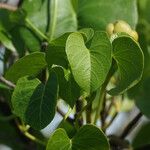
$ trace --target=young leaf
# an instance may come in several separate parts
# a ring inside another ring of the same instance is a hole
[[[57,129],[51,137],[48,142],[46,150],[62,150],[60,149],[67,150],[102,150],[109,150],[109,145],[107,139],[101,130],[95,126],[91,125],[86,125],[82,127],[81,127],[75,136],[71,139],[69,139],[65,131],[66,130],[61,129]]]
[[[113,22],[114,22],[117,20],[124,20],[129,23],[132,27],[133,29],[136,26],[138,18],[137,9],[136,0],[106,0],[108,1],[102,0],[81,0],[79,1],[78,2],[78,11],[79,25],[83,27],[90,27],[99,30],[105,30],[107,24]]]
[[[113,44],[113,57],[116,62],[117,63],[120,76],[120,80],[116,87],[110,90],[109,93],[109,94],[114,95],[120,94],[124,92],[128,89],[132,87],[136,84],[138,83],[142,76],[144,64],[144,59],[142,51],[138,43],[137,43],[130,37],[126,36],[122,36],[115,39],[112,44]]]
[[[72,150],[71,145],[71,141],[68,136],[64,129],[57,129],[49,140],[47,145],[46,150]]]
[[[47,34],[50,36],[50,40],[52,40],[59,37],[60,36],[67,32],[69,32],[76,31],[77,29],[77,23],[76,14],[73,8],[72,4],[70,0],[51,0],[51,15],[50,32]]]
[[[38,52],[37,53],[33,53],[29,55],[25,56],[17,61],[16,62],[16,63],[12,65],[6,73],[5,77],[9,80],[15,83],[19,78],[27,75],[30,76],[38,74],[41,70],[45,68],[47,64],[46,65],[45,57],[44,53]]]
[[[85,36],[85,41],[87,42],[91,40],[93,38],[94,34],[94,30],[91,28],[84,28],[80,30],[79,29],[79,33],[83,34],[84,38]]]
[[[110,68],[111,64],[111,50],[112,48],[109,40],[106,33],[104,32],[96,32],[92,40],[91,45],[89,49],[86,48],[83,37],[80,33],[72,33],[68,38],[66,44],[66,49],[67,57],[69,61],[73,75],[75,79],[75,80],[82,89],[88,93],[94,91],[99,87],[101,86],[105,79]]]
[[[16,87],[13,93],[12,99],[12,103],[14,111],[15,114],[19,117],[26,123],[30,125],[34,128],[39,130],[47,126],[52,120],[55,114],[56,105],[57,97],[57,92],[58,88],[57,83],[57,77],[55,73],[53,72],[51,72],[48,80],[46,84],[44,85],[37,79],[35,79],[31,80],[26,77],[20,78],[17,83]]]

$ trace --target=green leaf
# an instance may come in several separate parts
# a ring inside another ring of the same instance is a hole
[[[0,30],[5,31],[9,31],[17,25],[20,24],[24,24],[24,20],[25,16],[24,12],[19,9],[16,11],[10,11],[6,9],[0,9],[0,19],[1,17],[0,22]]]
[[[54,67],[53,69],[57,75],[59,84],[59,94],[60,98],[61,98],[68,104],[73,108],[74,105],[76,101],[80,96],[80,89],[76,82],[75,82],[73,77],[71,73],[69,71],[69,74],[66,70],[67,73],[65,73],[65,70],[61,67]]]
[[[6,73],[5,77],[9,80],[15,83],[19,78],[27,75],[30,76],[38,74],[40,71],[46,67],[45,57],[44,53],[38,52],[37,53],[33,53],[29,55],[25,56],[17,61],[16,62],[16,63],[12,65]]]
[[[21,139],[21,138],[20,134],[16,131],[16,127],[15,129],[14,126],[9,122],[0,121],[0,144],[2,144],[6,145],[15,150],[18,150],[25,149],[26,146]]]
[[[15,29],[11,30],[12,40],[16,48],[16,49],[19,53],[20,54],[24,54],[24,52],[28,50],[29,52],[33,52],[40,51],[41,47],[41,42],[40,40],[33,31],[28,28],[24,26],[17,26]]]
[[[61,129],[57,129],[49,140],[47,145],[46,150],[72,150],[71,147],[71,141],[67,135],[68,134],[64,131],[66,130]]]
[[[47,64],[51,67],[53,64],[61,66],[65,68],[68,68],[68,63],[65,51],[65,48],[61,46],[57,46],[49,45],[46,51],[46,58]]]
[[[34,128],[39,130],[42,129],[48,125],[52,120],[55,114],[56,105],[57,99],[57,92],[58,88],[57,83],[57,77],[55,73],[53,72],[51,72],[49,76],[49,78],[46,84],[44,85],[37,79],[35,79],[31,80],[26,77],[20,78],[17,83],[16,87],[13,93],[12,99],[12,103],[14,111],[14,113],[18,116],[26,123],[30,125]]]
[[[24,1],[23,2],[23,3],[21,7],[26,13],[28,15],[26,16],[32,23],[32,24],[42,32],[45,33],[46,31],[48,20],[48,7],[49,7],[47,2],[49,1],[45,0],[43,3],[43,0],[26,0]]]
[[[95,32],[95,34],[93,38],[89,49],[86,48],[83,37],[80,33],[72,33],[68,38],[66,44],[66,49],[67,57],[69,61],[73,75],[75,80],[82,89],[88,93],[94,91],[102,85],[105,80],[106,77],[111,65],[111,50],[112,48],[109,40],[106,33],[104,32]]]
[[[144,64],[144,59],[142,51],[138,43],[136,42],[131,38],[127,36],[122,36],[115,39],[112,44],[113,44],[113,57],[117,64],[120,77],[119,82],[115,88],[111,89],[108,93],[112,95],[115,95],[120,94],[124,92],[135,85],[139,82],[142,76]]]
[[[102,131],[100,129],[93,125],[86,125],[82,127],[81,127],[75,136],[73,137],[72,142],[72,150],[86,150],[84,149],[89,150],[109,150],[109,145],[106,137]]]
[[[146,117],[150,118],[150,103],[149,99],[150,95],[150,85],[149,87],[150,83],[150,54],[149,54],[147,45],[145,37],[143,34],[140,34],[139,39],[140,44],[142,48],[144,55],[144,69],[142,78],[140,82],[135,86],[128,91],[128,95],[130,99],[134,99],[136,104],[140,110]]]
[[[132,28],[135,28],[137,23],[138,17],[137,13],[137,9],[136,0],[106,0],[82,0],[78,1],[78,11],[79,25],[82,27],[90,27],[99,30],[105,30],[107,24],[113,22],[114,22],[117,20],[123,20],[130,24]]]
[[[64,129],[69,137],[70,138],[72,138],[75,134],[77,132],[75,127],[73,123],[63,119],[57,128],[61,128]]]
[[[85,36],[85,41],[87,42],[91,40],[93,38],[94,34],[94,30],[91,28],[84,28],[80,30],[79,29],[79,33],[83,34],[84,38]]]
[[[133,143],[132,144],[134,149],[139,148],[141,148],[147,145],[150,145],[150,135],[149,137],[150,133],[150,122],[148,123],[147,123],[141,127],[141,128],[137,134],[136,135],[134,139],[133,138]],[[142,149],[144,150],[144,148]]]
[[[0,41],[5,47],[13,52],[15,52],[16,51],[14,46],[10,38],[6,37],[8,36],[2,32],[0,32]]]
[[[150,98],[149,100],[150,96],[150,77],[149,77],[147,78],[146,78],[142,81],[140,85],[138,85],[139,87],[139,91],[137,91],[137,95],[135,97],[135,101],[137,106],[146,117],[150,118],[150,108],[149,110],[150,106]]]
[[[48,142],[46,150],[81,150],[109,150],[109,145],[107,139],[101,130],[95,126],[91,125],[86,125],[82,127],[81,127],[75,136],[71,139],[69,139],[65,131],[66,130],[61,129],[57,129],[51,137]]]
[[[50,36],[50,40],[52,40],[59,37],[60,36],[67,32],[69,32],[76,31],[77,29],[77,23],[76,14],[73,8],[72,4],[70,0],[51,0],[51,17],[50,30],[48,34]]]

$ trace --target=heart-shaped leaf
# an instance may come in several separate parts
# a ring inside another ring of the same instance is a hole
[[[66,49],[67,57],[69,61],[73,75],[75,79],[75,80],[82,89],[88,93],[94,91],[103,84],[110,68],[111,64],[111,48],[112,50],[111,44],[105,32],[95,32],[95,34],[93,38],[89,50],[85,45],[84,40],[82,35],[79,33],[72,33],[68,38],[66,44]]]
[[[49,140],[47,146],[46,150],[81,150],[109,150],[109,145],[107,139],[101,130],[95,126],[91,125],[86,125],[82,127],[81,127],[75,136],[71,139],[69,139],[65,131],[66,130],[60,129],[56,130]]]
[[[13,93],[12,99],[12,103],[14,111],[15,114],[19,117],[26,123],[30,125],[34,128],[39,130],[47,126],[52,120],[55,114],[56,105],[57,99],[57,92],[58,88],[57,83],[57,77],[55,73],[53,72],[51,72],[48,80],[46,84],[44,85],[37,79],[31,79],[31,80],[26,77],[20,78],[17,83],[16,87]]]
[[[132,87],[139,82],[142,76],[144,65],[144,60],[143,53],[138,43],[134,41],[131,37],[126,36],[122,36],[115,39],[114,40],[112,44],[113,46],[113,57],[116,62],[118,66],[118,70],[120,75],[120,80],[116,87],[110,90],[109,93],[109,94],[113,95],[120,94],[124,92],[128,89]]]
[[[108,23],[114,22],[117,20],[124,20],[129,23],[132,27],[133,29],[136,26],[138,18],[137,9],[136,0],[106,0],[81,0],[79,1],[78,2],[78,11],[79,25],[83,27],[90,27],[99,30],[105,30],[106,27]]]

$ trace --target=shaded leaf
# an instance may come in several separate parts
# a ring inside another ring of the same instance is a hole
[[[55,46],[49,45],[46,51],[46,58],[47,64],[51,67],[53,64],[61,66],[65,68],[68,68],[68,63],[65,51],[65,48],[61,46]]]
[[[61,98],[68,104],[73,108],[74,105],[76,101],[80,96],[80,89],[76,82],[75,82],[73,77],[71,73],[70,72],[65,73],[64,69],[61,67],[54,67],[53,69],[57,75],[59,84],[59,94],[60,98]]]
[[[12,103],[14,111],[14,113],[18,116],[25,122],[30,125],[34,128],[39,130],[47,126],[52,120],[55,114],[56,105],[57,97],[57,92],[58,88],[57,83],[57,78],[55,73],[53,72],[51,72],[48,80],[46,84],[44,85],[37,79],[35,79],[31,80],[26,77],[20,78],[17,83],[16,87],[13,93],[12,99]]]
[[[77,23],[76,14],[73,8],[72,4],[70,0],[51,0],[51,17],[50,30],[48,34],[50,38],[50,40],[52,40],[59,37],[60,36],[67,32],[69,32],[76,31],[77,29]]]
[[[73,137],[72,142],[72,150],[86,150],[84,149],[89,150],[109,150],[109,145],[106,137],[102,131],[100,129],[93,125],[86,125],[82,127],[81,127],[75,136]]]
[[[136,0],[106,0],[108,1],[102,0],[81,0],[83,1],[78,1],[78,11],[79,25],[83,27],[90,27],[99,30],[105,30],[107,24],[113,22],[114,22],[117,20],[124,20],[132,26],[132,28],[135,28],[137,23],[138,18],[137,9]]]
[[[150,123],[146,123],[146,124],[141,127],[141,128],[135,136],[134,140],[133,138],[133,143],[132,144],[134,148],[134,149],[139,148],[141,148],[147,145],[149,145],[150,147],[150,135],[149,137],[150,133]]]
[[[144,64],[144,59],[142,51],[138,43],[137,43],[131,38],[127,36],[122,36],[115,39],[114,40],[112,44],[113,44],[113,57],[117,64],[120,77],[120,79],[116,87],[110,90],[108,93],[112,95],[120,94],[124,92],[128,89],[132,87],[137,84],[140,80],[142,76]]]

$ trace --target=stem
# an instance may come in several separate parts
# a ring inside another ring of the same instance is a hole
[[[104,131],[106,131],[106,130],[113,122],[117,116],[118,114],[118,112],[115,112],[115,113],[111,119],[108,124],[106,124],[103,128]]]
[[[19,124],[18,120],[16,120],[16,123],[18,127],[22,134],[23,132],[24,136],[25,136],[29,139],[41,145],[46,146],[46,142],[39,139],[30,133],[28,132],[29,126],[25,126],[24,124],[22,125]]]
[[[65,115],[63,111],[62,113],[62,110],[57,107],[57,112],[64,118]],[[69,117],[66,118],[66,119],[69,123],[73,124],[74,121],[75,120]]]
[[[75,126],[78,130],[79,126],[78,123],[78,118],[79,120],[81,116],[84,111],[88,109],[88,108],[92,103],[93,99],[92,97],[89,101],[81,110],[77,115],[75,121]]]
[[[104,83],[101,88],[100,93],[98,105],[98,107],[96,111],[95,119],[94,120],[94,124],[96,124],[97,120],[99,117],[100,111],[101,113],[102,105],[104,100],[105,92],[106,85]]]
[[[48,42],[49,42],[49,41],[48,37],[43,34],[31,21],[27,18],[25,20],[28,26],[29,25],[38,35],[39,33],[39,37],[40,36]]]
[[[122,134],[120,137],[120,138],[124,139],[132,130],[133,128],[134,130],[134,126],[135,127],[142,116],[142,114],[140,111],[135,118],[127,125]]]
[[[46,146],[46,142],[40,140],[28,132],[24,132],[24,135],[31,140],[35,142],[40,144],[41,145]]]
[[[18,8],[14,6],[3,3],[0,3],[0,9],[3,8],[1,9],[6,9],[12,11],[16,11]]]
[[[92,104],[89,104],[88,108],[86,110],[86,123],[91,123],[91,118],[92,108]]]
[[[101,113],[100,111],[101,121],[101,125],[102,129],[103,129],[105,125],[106,115],[106,94],[105,92],[104,100],[103,101],[103,105],[102,103],[103,107]],[[105,132],[104,129],[103,131]]]
[[[0,116],[0,121],[9,121],[15,118],[15,115],[11,114],[13,115],[7,116]]]
[[[72,111],[71,107],[70,109],[69,107],[68,111],[64,117],[63,120],[66,120],[69,116]]]
[[[82,109],[84,109],[82,100],[80,99],[79,98],[76,102],[76,107],[75,120],[75,124],[78,129],[80,125],[81,127],[83,123],[83,118],[81,118],[82,113],[84,110]],[[82,112],[82,110],[83,110],[83,111]]]
[[[11,82],[7,80],[2,76],[0,76],[0,81],[5,84],[11,88],[15,88],[15,84],[14,84]]]
[[[112,60],[112,64],[110,69],[107,75],[106,79],[101,88],[100,93],[98,105],[96,112],[95,119],[94,120],[94,124],[96,124],[97,120],[99,117],[100,113],[102,109],[102,106],[104,102],[104,100],[107,100],[105,98],[106,88],[109,81],[113,74],[114,74],[115,70],[115,62],[116,61]]]

